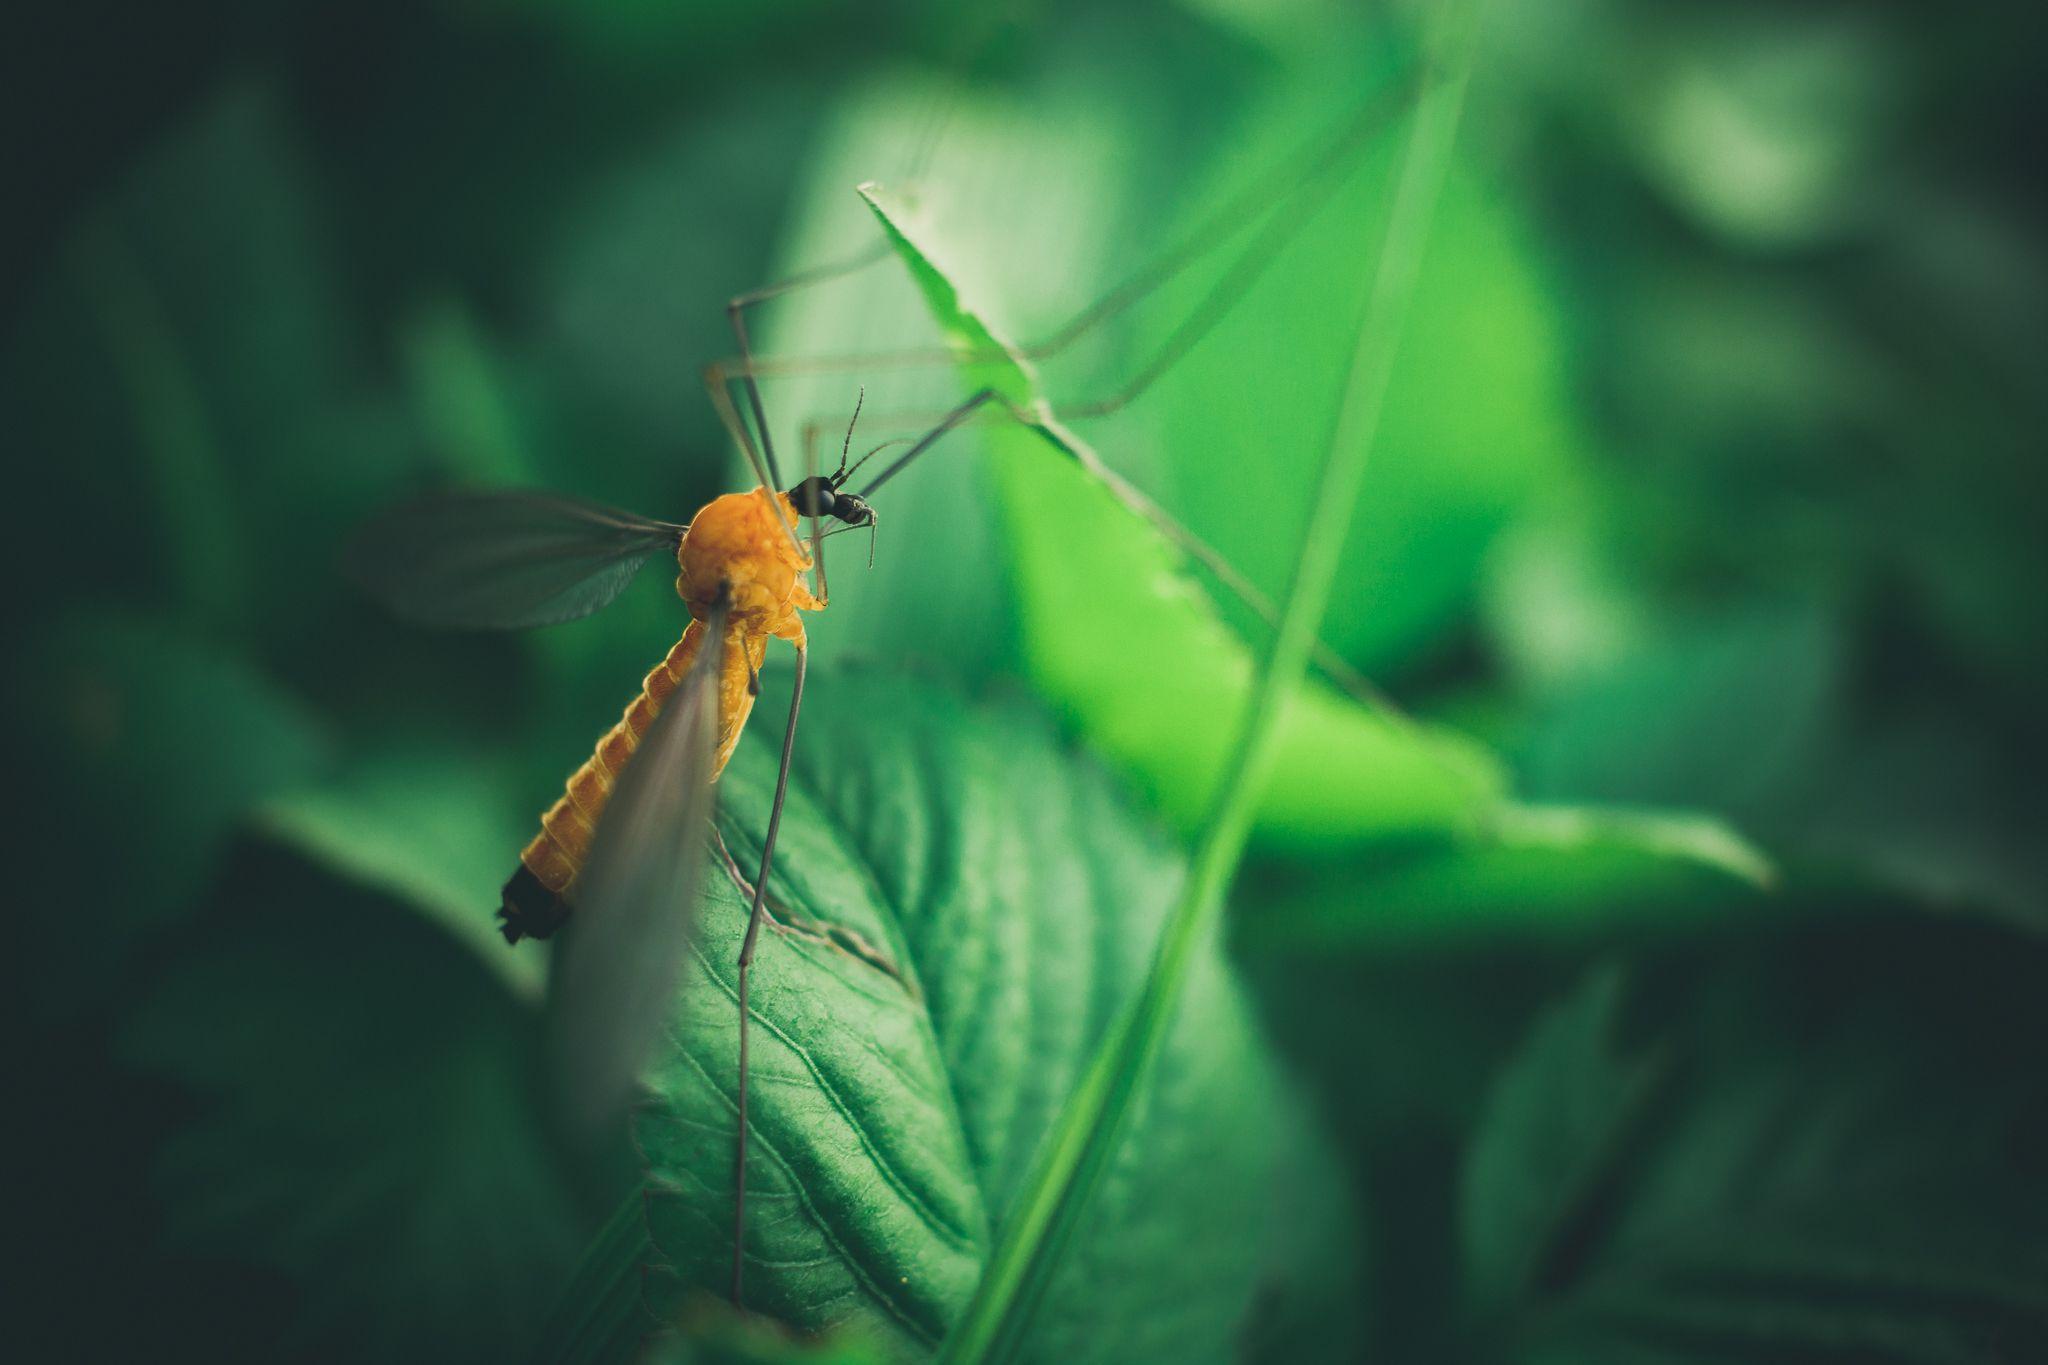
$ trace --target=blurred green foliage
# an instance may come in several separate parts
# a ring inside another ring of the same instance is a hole
[[[895,979],[818,942],[763,963],[763,1006],[790,1029],[765,1104],[763,1307],[805,1329],[846,1323],[821,1345],[734,1321],[687,1291],[718,1284],[730,1019],[707,990],[686,997],[636,1153],[581,1163],[556,1146],[531,1075],[545,966],[495,940],[489,914],[531,822],[681,624],[667,576],[650,572],[602,616],[522,639],[426,637],[383,620],[333,572],[340,541],[373,508],[434,483],[533,484],[679,518],[741,477],[694,371],[732,346],[720,314],[735,291],[879,240],[855,184],[876,179],[932,223],[963,302],[1002,335],[1037,341],[1414,62],[1406,15],[1216,0],[1018,7],[489,3],[145,9],[96,1],[35,17],[1,84],[12,157],[0,385],[12,484],[5,745],[29,792],[13,831],[23,1036],[16,1055],[20,1358],[503,1359],[563,1341],[659,1339],[686,1360],[878,1359],[941,1334],[1040,1129],[1138,969],[1202,801],[1258,619],[1014,427],[966,431],[883,491],[875,570],[841,538],[776,894],[834,941],[881,945]],[[2048,1351],[2043,764],[2043,350],[2048,288],[2037,177],[2033,9],[1499,3],[1326,636],[1408,719],[1313,692],[1234,903],[1234,960],[1206,975],[1096,1232],[1074,1249],[1037,1350],[1057,1359],[2014,1360]],[[1130,406],[1072,431],[1275,596],[1283,590],[1386,198],[1383,135],[1209,336]],[[964,392],[954,367],[863,364],[768,382],[785,469],[835,445],[864,386],[859,442],[913,432]],[[922,352],[945,339],[912,275],[890,261],[769,306],[755,337],[778,354]],[[1073,412],[1140,371],[1227,268],[1227,251],[1038,365],[1039,393]],[[757,837],[774,750],[764,722],[735,761],[723,826],[741,856]],[[607,1281],[606,1220],[644,1179],[659,1193]],[[715,982],[736,900],[714,886],[703,979]],[[637,1282],[648,1238],[671,1272]]]

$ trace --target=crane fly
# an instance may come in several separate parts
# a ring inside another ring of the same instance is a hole
[[[754,356],[743,315],[751,306],[858,271],[892,254],[887,246],[734,297],[726,309],[739,356],[705,367],[706,392],[758,481],[753,488],[716,497],[686,523],[656,520],[555,493],[516,491],[440,494],[403,505],[370,523],[349,550],[354,576],[398,615],[421,625],[465,629],[528,629],[584,617],[611,603],[649,560],[672,556],[689,625],[545,814],[504,887],[498,917],[507,943],[549,938],[566,926],[551,992],[550,1070],[556,1100],[572,1125],[592,1134],[619,1120],[676,989],[709,842],[724,847],[710,823],[714,788],[752,712],[770,640],[794,647],[791,699],[757,875],[749,883],[727,856],[725,866],[751,902],[737,965],[738,1045],[731,1298],[742,1300],[748,1131],[749,982],[785,799],[809,653],[803,616],[829,606],[823,550],[827,535],[878,525],[870,497],[950,433],[981,417],[1029,419],[988,389],[931,418],[920,434],[883,443],[851,463],[851,422],[834,473],[817,473],[815,421],[805,425],[806,477],[783,488],[759,381],[774,374],[963,361],[958,351],[799,358]],[[1158,353],[1110,397],[1067,409],[1068,417],[1104,416],[1130,403],[1208,333],[1341,182],[1361,141],[1387,122],[1405,95],[1396,88],[1382,93],[1197,226],[1176,248],[1083,309],[1048,341],[1016,351],[1026,359],[1043,359],[1140,301],[1227,242],[1248,222],[1262,225]],[[1271,621],[1275,609],[1230,563],[1135,488],[1104,468],[1088,468],[1115,497],[1217,575],[1222,584]],[[1341,687],[1379,698],[1329,650],[1319,649],[1317,663]],[[894,445],[908,447],[856,491],[847,486],[871,456]]]
[[[865,461],[850,463],[851,423],[838,470],[775,492],[769,482],[712,500],[686,524],[659,521],[562,495],[515,491],[438,495],[403,505],[370,523],[350,548],[351,568],[398,615],[423,626],[519,630],[577,619],[605,607],[656,555],[672,555],[689,624],[547,813],[502,890],[498,919],[507,944],[552,937],[572,916],[590,926],[564,956],[555,1081],[565,1109],[586,1130],[603,1126],[626,1098],[676,980],[701,872],[699,831],[711,815],[711,793],[750,717],[770,639],[789,641],[797,656],[790,720],[740,967],[743,1053],[746,987],[787,783],[789,755],[806,672],[807,636],[800,614],[825,609],[821,523],[873,528],[877,518],[863,496],[844,487]],[[804,517],[812,524],[808,541],[797,533]],[[818,592],[803,582],[815,570]]]

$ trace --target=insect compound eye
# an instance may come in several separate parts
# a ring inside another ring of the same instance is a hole
[[[842,501],[827,477],[811,476],[789,490],[787,495],[798,514],[806,516],[839,516],[838,504]]]
[[[845,524],[851,526],[863,526],[872,524],[874,520],[873,510],[864,500],[856,495],[842,493],[837,496],[837,504],[833,513]]]

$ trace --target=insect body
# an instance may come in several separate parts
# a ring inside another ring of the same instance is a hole
[[[674,989],[685,956],[714,784],[730,757],[752,709],[769,639],[784,638],[797,652],[791,714],[739,971],[743,1003],[782,804],[807,652],[801,613],[826,606],[819,520],[872,528],[876,517],[862,497],[841,490],[853,471],[843,458],[836,474],[809,477],[787,492],[770,493],[768,484],[714,499],[685,527],[553,494],[504,492],[433,496],[392,510],[365,528],[350,552],[355,575],[398,614],[423,624],[463,628],[527,628],[588,615],[612,601],[648,559],[670,553],[679,567],[675,586],[691,617],[689,626],[551,809],[504,889],[499,918],[507,941],[549,937],[572,917],[579,923],[557,961],[549,1063],[561,1113],[576,1136],[594,1140],[617,1121]],[[797,536],[800,516],[812,523],[808,542]],[[817,593],[803,580],[815,570]]]
[[[676,589],[694,618],[668,656],[647,675],[640,692],[544,816],[541,830],[522,852],[520,868],[506,884],[499,916],[506,941],[548,937],[566,918],[573,883],[588,854],[600,818],[627,760],[699,655],[716,602],[725,596],[723,660],[716,682],[717,742],[706,781],[715,781],[727,763],[750,714],[769,639],[776,636],[804,649],[807,637],[799,612],[823,610],[827,600],[810,592],[801,580],[814,561],[794,535],[799,515],[789,492],[768,496],[760,489],[720,496],[701,510],[678,540]],[[811,507],[821,502],[815,482],[830,496],[830,482],[821,478],[792,489]]]

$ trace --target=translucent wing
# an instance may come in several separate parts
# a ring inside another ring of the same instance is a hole
[[[618,595],[652,553],[673,550],[685,528],[560,495],[534,492],[507,491],[436,495],[403,504],[373,519],[351,542],[344,561],[352,576],[399,616],[423,625],[464,629],[521,629],[566,621],[594,613]]]
[[[558,950],[550,1002],[549,1064],[561,1112],[572,1133],[600,1137],[619,1121],[674,997],[692,932],[713,798],[710,778],[717,744],[719,683],[726,651],[723,608],[703,623],[703,643],[689,672],[661,709],[626,765],[598,823],[590,854],[572,889],[574,907]]]

